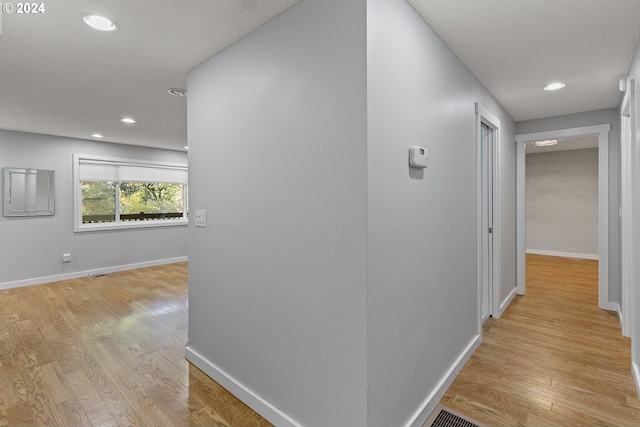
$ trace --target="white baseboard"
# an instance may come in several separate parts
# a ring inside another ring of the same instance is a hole
[[[567,252],[553,251],[542,250],[534,249],[526,249],[526,254],[532,254],[552,256],[572,258],[587,259],[594,260],[598,260],[599,258],[598,254],[588,254]]]
[[[224,371],[193,349],[187,346],[185,350],[186,359],[197,367],[248,406],[273,424],[279,427],[303,427],[298,423],[282,411],[267,401]]]
[[[405,427],[421,427],[431,413],[439,403],[440,400],[456,377],[474,352],[480,345],[482,340],[480,335],[476,335],[452,365],[445,375],[432,391],[405,425]]]
[[[621,307],[618,303],[612,303],[614,302],[610,303],[614,308],[612,311],[616,311],[617,315],[621,329],[624,332],[625,328]],[[630,337],[627,335],[621,334],[624,336]]]
[[[501,316],[512,301],[515,297],[517,293],[517,287],[514,287],[509,294],[502,302],[500,305],[498,314],[493,316],[496,318],[500,318]]]
[[[620,315],[620,309],[618,304],[613,302],[605,302],[607,303],[600,304],[599,307],[600,308],[604,310],[618,312],[619,317]]]
[[[640,366],[636,363],[632,363],[632,371],[635,383],[638,396],[639,398],[640,396]]]
[[[21,280],[8,282],[0,283],[0,290],[3,290],[22,287],[67,280],[90,276],[95,276],[122,271],[180,262],[187,261],[189,257],[186,256],[182,257],[178,257],[144,262],[108,267],[49,276]]]
[[[623,318],[622,314],[621,307],[618,303],[611,303],[615,306],[615,310],[617,313],[619,321],[622,325],[623,322]]]

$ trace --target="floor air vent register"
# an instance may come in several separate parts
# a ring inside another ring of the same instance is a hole
[[[482,424],[472,420],[454,411],[439,405],[432,413],[422,427],[487,427]]]

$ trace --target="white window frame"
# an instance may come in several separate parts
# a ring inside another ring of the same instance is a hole
[[[187,208],[188,194],[188,184],[184,184],[183,201],[183,209],[184,215],[182,219],[161,219],[150,221],[119,221],[107,223],[83,224],[82,219],[82,189],[80,177],[80,165],[81,161],[89,161],[110,162],[119,165],[125,164],[146,167],[174,168],[187,170],[187,165],[174,163],[160,162],[152,162],[133,159],[129,159],[91,155],[73,154],[73,175],[74,221],[74,232],[86,232],[110,230],[135,229],[154,227],[183,226],[188,226]],[[116,198],[115,202],[116,218],[120,208],[120,203],[117,188],[120,186],[116,185]]]

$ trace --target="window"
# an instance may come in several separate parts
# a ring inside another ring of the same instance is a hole
[[[183,165],[152,163],[81,155],[74,155],[75,220],[74,231],[89,231],[119,228],[131,228],[157,226],[187,225],[187,167]]]

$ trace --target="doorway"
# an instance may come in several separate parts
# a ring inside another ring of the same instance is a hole
[[[526,247],[527,257],[531,254],[549,256],[594,260],[598,260],[598,139],[596,135],[576,138],[531,142],[526,143],[525,203],[526,217]],[[593,285],[597,286],[597,275]]]
[[[501,313],[499,301],[500,279],[500,255],[499,186],[500,120],[480,104],[476,104],[476,142],[477,164],[477,221],[478,287],[479,317],[478,328],[481,335],[482,324],[490,317],[499,318]]]
[[[609,258],[609,250],[608,179],[609,172],[608,163],[608,147],[610,124],[601,125],[525,134],[516,136],[517,150],[517,163],[516,167],[517,187],[516,193],[517,217],[517,294],[525,295],[526,287],[525,275],[526,265],[525,190],[525,144],[532,141],[574,138],[583,136],[596,135],[598,139],[598,251],[599,255],[598,264],[598,304],[600,308],[608,310],[615,310],[617,306],[609,301]]]
[[[482,232],[482,303],[482,318],[483,324],[493,313],[493,305],[491,300],[493,292],[493,227],[493,199],[494,195],[493,190],[493,171],[494,167],[493,156],[493,131],[486,123],[481,123],[481,142],[482,188],[482,224],[483,230],[488,230],[488,233]]]

